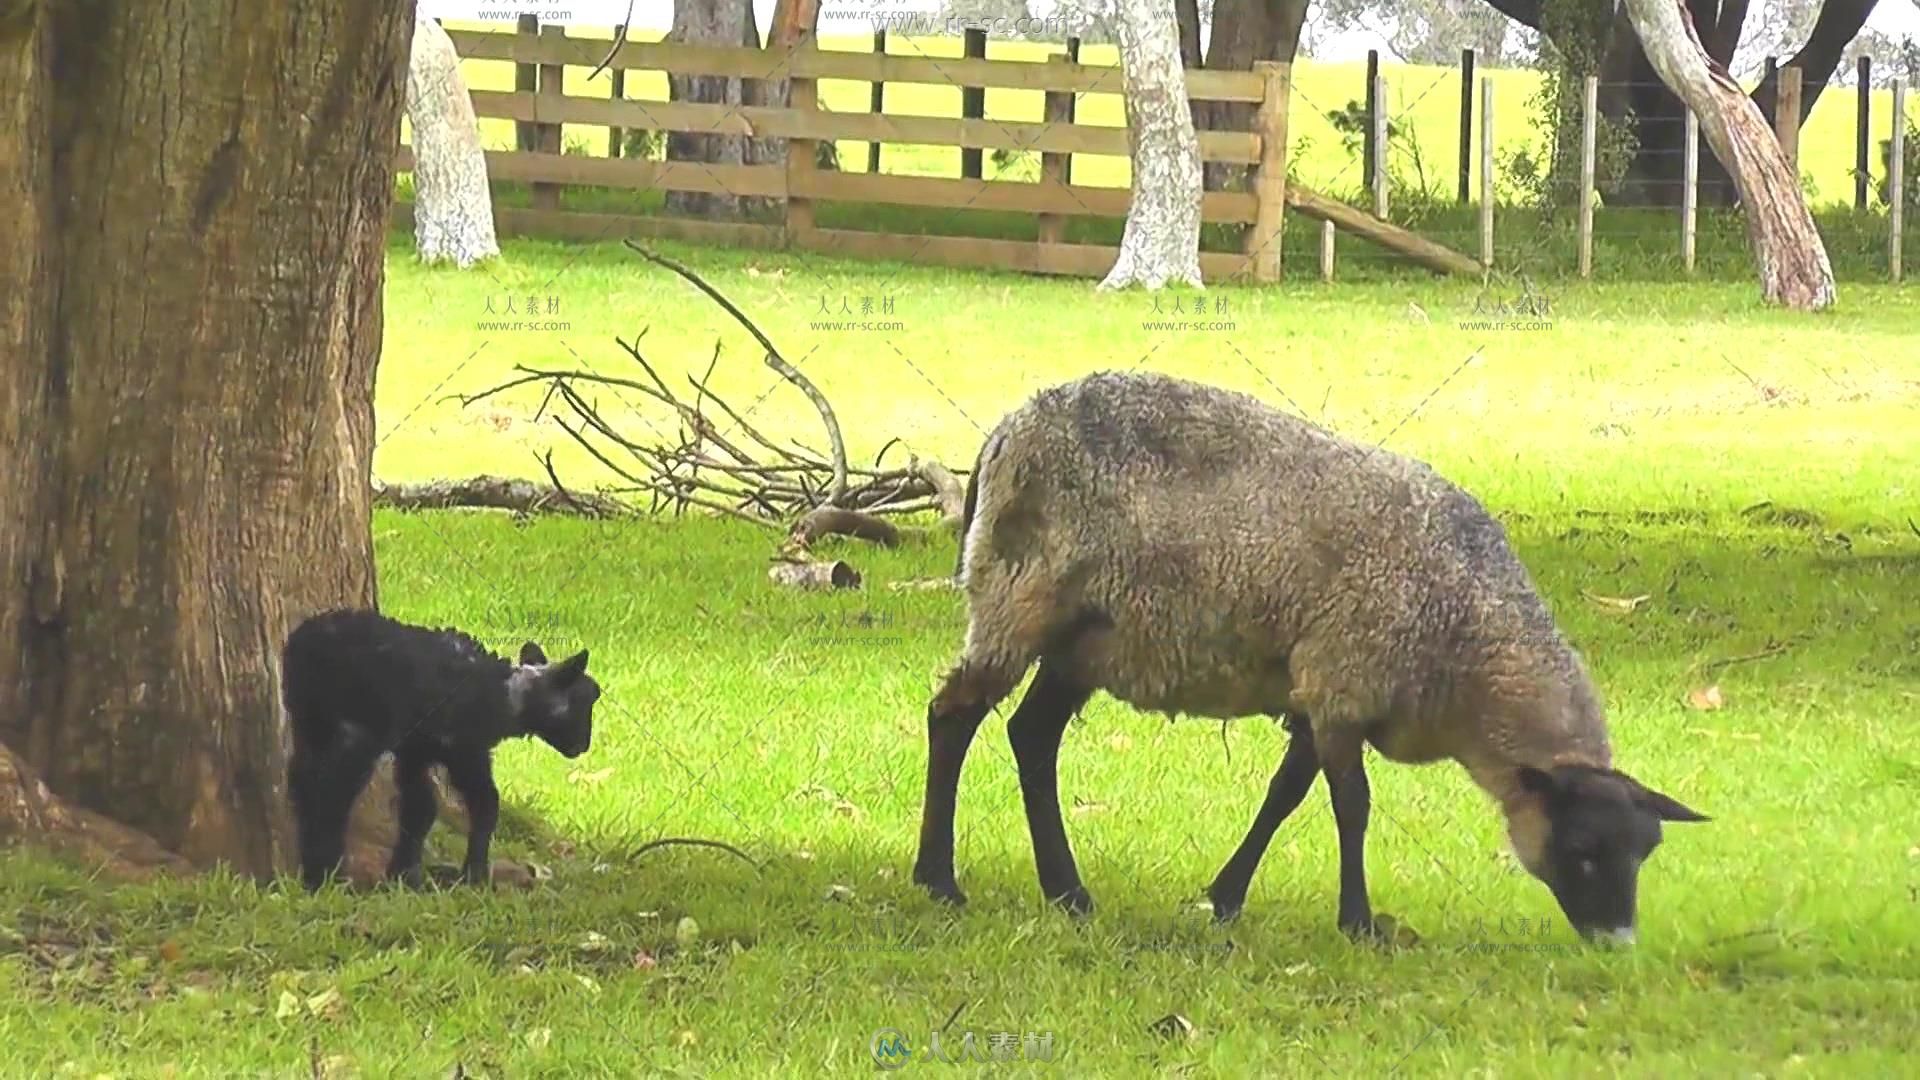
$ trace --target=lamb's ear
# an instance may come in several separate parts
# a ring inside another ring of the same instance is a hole
[[[519,665],[524,666],[534,666],[548,664],[548,658],[542,649],[534,642],[530,640],[524,643],[519,654]]]
[[[1646,787],[1634,781],[1634,801],[1636,805],[1655,814],[1665,821],[1682,822],[1705,822],[1711,819],[1664,794]]]
[[[1563,790],[1560,780],[1550,772],[1522,765],[1517,771],[1516,776],[1523,790],[1547,800],[1555,799]]]
[[[582,651],[551,667],[545,675],[552,685],[563,687],[572,683],[584,673],[588,659],[588,650]]]

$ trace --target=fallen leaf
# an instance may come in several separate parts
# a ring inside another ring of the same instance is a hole
[[[541,1027],[526,1033],[524,1037],[529,1046],[536,1050],[544,1049],[550,1043],[552,1036],[552,1030],[548,1027]]]
[[[688,949],[697,944],[700,934],[700,927],[696,920],[690,916],[684,916],[679,921],[676,927],[675,934],[676,943],[683,949]]]
[[[588,772],[578,768],[571,770],[567,775],[568,783],[581,784],[591,787],[600,784],[612,775],[615,770],[611,765],[598,770]]]
[[[683,1030],[677,1034],[676,1039],[677,1043],[682,1047],[690,1047],[694,1045],[698,1042],[698,1036],[691,1030]]]
[[[1283,969],[1283,973],[1289,977],[1297,977],[1301,975],[1312,971],[1313,967],[1311,963],[1302,961],[1288,966]]]
[[[577,947],[583,951],[603,951],[611,948],[611,941],[603,935],[596,931],[588,931]]]
[[[840,900],[851,900],[854,895],[852,888],[839,884],[833,884],[828,887],[824,898],[829,901]]]
[[[598,983],[589,976],[577,973],[573,976],[583,987],[591,993],[596,994],[600,993],[600,987]]]
[[[1149,1031],[1153,1034],[1166,1039],[1182,1038],[1190,1039],[1194,1036],[1195,1028],[1191,1021],[1177,1013],[1170,1013],[1149,1025]]]
[[[1698,688],[1688,693],[1686,700],[1688,705],[1696,710],[1709,711],[1721,708],[1724,703],[1722,695],[1718,685],[1714,684],[1703,688]]]
[[[1133,740],[1123,732],[1117,732],[1108,738],[1108,743],[1111,748],[1118,751],[1125,751],[1131,749]]]
[[[344,999],[336,989],[331,988],[307,998],[304,1004],[308,1013],[316,1017],[331,1018],[338,1015],[344,1007]]]
[[[1603,607],[1623,613],[1631,613],[1651,598],[1650,594],[1642,594],[1637,596],[1621,598],[1602,595],[1583,589],[1581,594],[1591,601]]]
[[[182,958],[183,951],[177,943],[170,939],[162,942],[158,949],[159,957],[167,963],[176,963]]]

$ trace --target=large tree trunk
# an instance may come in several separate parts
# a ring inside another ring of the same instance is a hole
[[[1743,206],[1749,242],[1759,270],[1764,300],[1802,310],[1816,310],[1831,306],[1835,297],[1833,273],[1800,187],[1763,115],[1721,65],[1706,53],[1683,0],[1627,0],[1626,5],[1635,29],[1661,79],[1695,112],[1707,142],[1735,179]]]
[[[1114,289],[1138,282],[1153,290],[1175,280],[1201,287],[1198,250],[1201,215],[1201,165],[1197,137],[1189,110],[1171,0],[1120,0],[1120,48],[1132,170],[1132,195],[1119,257],[1100,289]]]
[[[1213,10],[1214,20],[1205,60],[1206,69],[1250,71],[1257,60],[1294,61],[1310,0],[1217,0]],[[1196,110],[1196,122],[1202,129],[1220,131],[1251,131],[1256,106],[1250,103],[1211,102]],[[1224,162],[1208,162],[1205,167],[1205,190],[1243,190],[1251,167]]]
[[[383,257],[413,5],[385,0],[266,0],[215,6],[177,1],[145,4],[31,5],[0,23],[0,202],[9,208],[0,246],[0,598],[0,730],[16,792],[91,812],[136,828],[192,863],[263,875],[292,864],[284,779],[287,733],[279,702],[278,650],[294,621],[325,607],[375,600],[369,508],[373,378],[381,342]]]
[[[429,263],[450,260],[462,268],[499,255],[485,157],[469,92],[460,72],[459,58],[449,37],[435,20],[425,19],[415,21],[408,73],[406,112],[411,129],[416,245],[420,258]]]
[[[751,0],[675,0],[672,26],[667,41],[757,47],[761,44]],[[753,139],[743,134],[692,132],[672,132],[667,135],[666,160],[725,165],[760,164],[782,160],[784,149],[779,140]],[[767,80],[669,74],[670,100],[723,105],[737,110],[742,105],[766,104],[774,94],[784,98],[784,87],[770,86]],[[769,198],[718,192],[668,191],[666,201],[668,213],[710,219],[740,219],[766,216],[776,203]],[[720,132],[748,130],[743,118],[733,113],[716,126]]]

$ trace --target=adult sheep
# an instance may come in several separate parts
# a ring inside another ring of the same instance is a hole
[[[1100,373],[1045,390],[1005,418],[987,438],[968,487],[959,566],[970,608],[964,652],[928,705],[929,760],[915,880],[938,898],[964,903],[953,872],[954,811],[961,765],[979,723],[1038,660],[1033,682],[1007,723],[1043,894],[1081,915],[1092,910],[1060,818],[1055,764],[1066,722],[1098,689],[1143,710],[1214,717],[1285,716],[1292,739],[1247,835],[1208,889],[1217,919],[1233,918],[1274,832],[1324,772],[1340,843],[1337,925],[1352,937],[1378,935],[1363,870],[1370,801],[1362,743],[1397,763],[1457,760],[1500,807],[1518,860],[1549,888],[1572,926],[1587,939],[1634,940],[1639,867],[1661,841],[1661,822],[1708,819],[1613,768],[1602,706],[1579,656],[1560,633],[1500,527],[1473,498],[1418,461],[1348,441],[1241,394],[1161,375]]]

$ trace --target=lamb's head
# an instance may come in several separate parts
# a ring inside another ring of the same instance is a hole
[[[1709,818],[1615,770],[1582,765],[1557,765],[1549,770],[1521,767],[1516,776],[1529,805],[1510,815],[1509,828],[1516,855],[1529,872],[1548,886],[1572,926],[1587,940],[1631,944],[1635,937],[1637,881],[1641,866],[1662,841],[1662,821],[1699,822]]]
[[[520,652],[519,665],[509,678],[509,696],[520,731],[541,739],[567,758],[576,758],[590,748],[593,706],[600,695],[600,687],[585,671],[589,653],[585,650],[557,663],[550,663],[542,648],[528,640]]]

